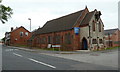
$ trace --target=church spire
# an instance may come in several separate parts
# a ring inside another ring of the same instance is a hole
[[[89,12],[87,5],[85,6],[85,10],[87,10]]]
[[[87,4],[85,7],[86,10],[87,6]]]

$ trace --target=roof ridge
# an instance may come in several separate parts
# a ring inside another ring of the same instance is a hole
[[[45,25],[43,25],[42,29],[48,22],[52,22],[52,21],[61,19],[65,17],[67,17],[74,14],[84,11],[84,9],[82,10],[80,10],[66,15],[53,19],[50,20],[45,23]]]
[[[60,19],[64,17],[66,17],[79,12],[83,11],[85,9],[81,10],[71,13],[67,14],[57,18],[49,20],[50,21],[46,21],[49,22],[55,20]]]
[[[115,28],[111,29],[107,29],[104,31],[111,30],[118,30],[120,28]]]
[[[18,27],[11,31],[9,32],[12,32],[20,28],[23,28],[29,32],[31,31],[28,31],[25,27],[21,26],[19,27]]]

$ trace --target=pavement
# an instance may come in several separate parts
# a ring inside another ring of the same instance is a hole
[[[88,63],[74,60],[70,59],[63,58],[54,56],[49,56],[52,55],[50,54],[55,54],[58,52],[45,51],[44,52],[40,50],[38,51],[39,50],[34,50],[22,48],[15,47],[9,46],[10,47],[6,46],[2,46],[2,69],[5,70],[117,70],[117,68],[115,67],[106,66],[94,64],[92,63]],[[50,55],[49,55],[42,54],[44,53],[46,52],[46,54],[49,53]]]
[[[97,52],[89,51],[52,51],[37,49],[31,49],[16,47],[12,47],[14,48],[27,51],[36,52],[40,54],[52,56],[56,57],[60,57],[61,58],[75,60],[76,61],[90,63],[100,65],[114,67],[118,68],[118,49],[109,50],[101,51],[95,51]],[[10,45],[9,47],[11,47]]]

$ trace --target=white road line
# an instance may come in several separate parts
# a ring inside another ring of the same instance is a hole
[[[16,53],[12,53],[15,55],[20,57],[24,57],[21,55]]]
[[[44,63],[31,58],[28,58],[28,59],[37,63],[39,63],[52,68],[56,68],[57,67]]]

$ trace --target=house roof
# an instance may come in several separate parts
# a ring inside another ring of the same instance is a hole
[[[82,21],[80,25],[80,26],[87,25],[88,25],[91,19],[91,18],[93,15],[95,11],[94,11],[87,13],[85,17]]]
[[[30,40],[33,40],[38,33],[39,35],[39,32],[41,28],[38,28],[38,29],[31,32],[32,36],[28,39]]]
[[[29,32],[27,29],[22,26],[21,26],[19,27],[18,27],[12,30],[11,32],[13,32],[21,28],[23,28],[27,31]]]
[[[120,29],[116,28],[114,29],[112,29],[104,30],[104,34],[106,35],[111,34],[113,34],[118,30]]]

